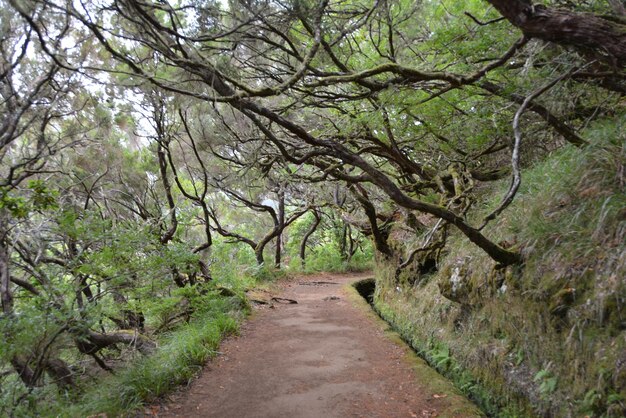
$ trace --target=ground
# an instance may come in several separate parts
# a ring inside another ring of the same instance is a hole
[[[387,325],[375,315],[349,284],[367,276],[354,274],[342,275],[323,274],[298,278],[284,284],[274,300],[268,294],[263,298],[270,303],[256,307],[252,317],[243,325],[240,335],[226,340],[220,349],[220,355],[208,364],[195,381],[160,404],[147,409],[146,415],[162,417],[300,417],[304,418],[341,417],[471,417],[482,416],[476,407],[456,392],[449,383],[426,366],[389,330]],[[298,302],[291,304],[287,298]]]

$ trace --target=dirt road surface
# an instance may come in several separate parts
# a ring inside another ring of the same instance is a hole
[[[373,313],[367,304],[348,284],[365,277],[361,275],[329,275],[323,274],[297,278],[283,285],[278,297],[296,300],[296,305],[279,299],[259,308],[243,326],[240,335],[226,340],[220,349],[221,354],[207,365],[199,377],[188,387],[171,396],[165,403],[151,410],[159,417],[206,417],[237,418],[257,417],[280,418],[385,417],[470,417],[481,416],[476,407],[456,392],[449,383],[423,364],[399,339],[389,332],[388,326]]]

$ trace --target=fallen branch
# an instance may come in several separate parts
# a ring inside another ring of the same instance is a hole
[[[262,305],[267,305],[268,303],[268,302],[263,300],[257,299],[250,299],[250,302]]]
[[[136,347],[142,354],[149,354],[156,349],[156,344],[144,336],[133,331],[128,332],[120,331],[114,333],[104,334],[89,330],[83,335],[78,335],[75,339],[76,345],[80,352],[90,355],[94,354],[103,349],[112,345],[119,344],[124,344]]]
[[[276,302],[279,303],[291,304],[295,304],[299,303],[295,300],[286,298],[274,297],[272,297],[271,300]]]
[[[314,281],[310,282],[299,282],[298,285],[312,286],[321,285],[338,285],[338,283],[325,281]]]

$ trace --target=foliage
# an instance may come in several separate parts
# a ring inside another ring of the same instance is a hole
[[[117,416],[146,404],[172,391],[178,386],[189,382],[198,372],[208,359],[216,355],[219,344],[223,337],[237,331],[237,321],[228,310],[232,308],[228,301],[212,296],[209,306],[205,305],[204,312],[199,313],[190,323],[164,337],[157,352],[150,357],[134,360],[131,366],[113,376],[106,377],[86,388],[84,394],[69,404],[64,402],[49,405],[47,410],[39,411],[46,416],[80,416],[104,413],[108,415]]]
[[[533,380],[539,384],[539,391],[544,399],[549,399],[550,395],[556,391],[558,382],[558,378],[554,376],[546,369],[542,369],[536,374]]]

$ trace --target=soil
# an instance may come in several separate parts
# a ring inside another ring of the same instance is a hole
[[[388,326],[374,314],[366,303],[349,284],[369,276],[353,274],[345,275],[322,274],[297,278],[283,284],[279,294],[266,296],[266,304],[258,305],[252,317],[243,324],[240,334],[224,341],[220,349],[220,355],[208,363],[197,379],[163,403],[146,410],[146,416],[171,417],[273,417],[306,418],[349,417],[473,417],[482,415],[475,406],[456,392],[449,383],[430,369],[424,372],[425,367],[398,338],[389,333]],[[298,302],[289,304],[288,298]]]

